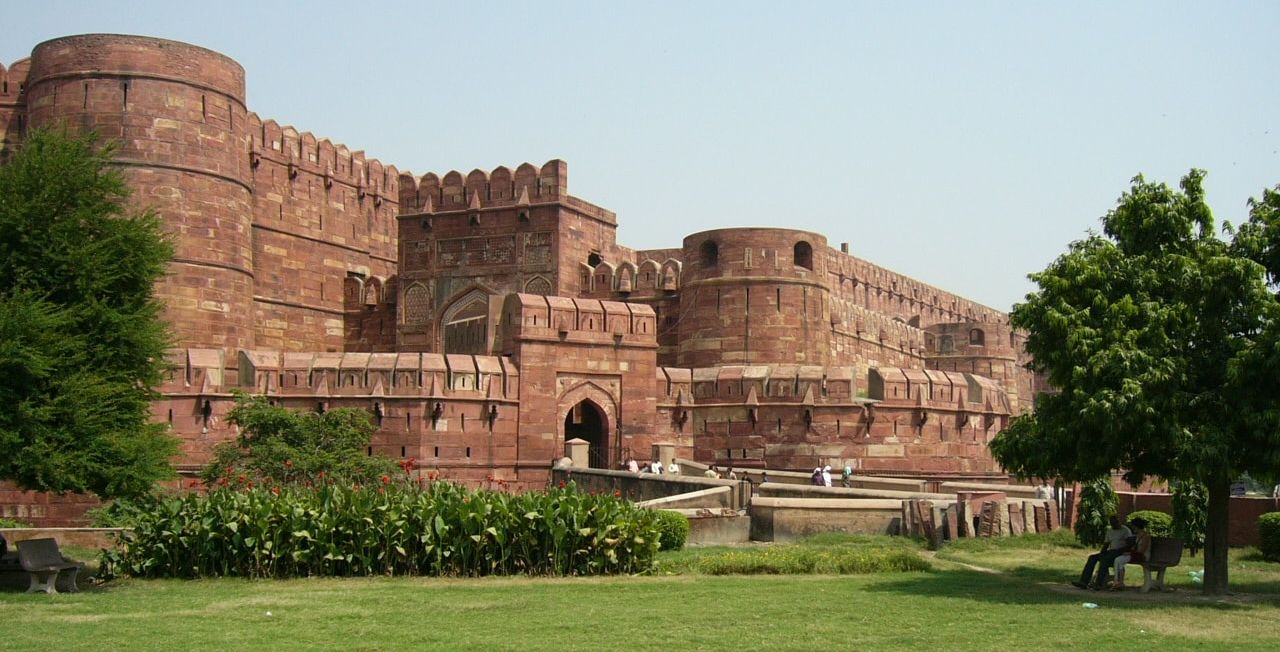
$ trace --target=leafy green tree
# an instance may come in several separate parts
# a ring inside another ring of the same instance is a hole
[[[60,131],[32,130],[17,153],[0,170],[0,452],[0,476],[31,490],[90,492],[109,498],[146,493],[157,480],[173,475],[169,460],[178,448],[164,425],[150,423],[152,388],[161,380],[168,337],[153,287],[165,272],[172,250],[154,213],[127,208],[127,188],[121,175],[110,165],[110,147],[96,147],[93,134],[74,136]]]
[[[1138,177],[1102,221],[1103,231],[1076,242],[1044,271],[1030,276],[1040,287],[1012,310],[1012,324],[1028,332],[1027,350],[1058,392],[1039,397],[1033,413],[1017,420],[991,443],[993,454],[1009,471],[1028,476],[1061,476],[1069,480],[1086,480],[1120,468],[1132,485],[1150,476],[1203,483],[1208,497],[1205,549],[1205,593],[1216,594],[1227,591],[1227,509],[1231,482],[1244,473],[1280,469],[1280,408],[1273,390],[1280,378],[1280,305],[1266,283],[1266,270],[1256,259],[1269,255],[1280,263],[1280,235],[1274,219],[1274,192],[1255,204],[1251,221],[1228,241],[1218,237],[1202,187],[1203,172],[1194,170],[1182,179],[1180,191]]]
[[[243,475],[246,482],[299,484],[325,478],[335,481],[374,484],[384,475],[393,475],[399,471],[396,460],[380,455],[368,456],[366,450],[375,429],[367,411],[349,408],[336,409],[323,412],[296,411],[273,405],[263,396],[252,396],[237,392],[236,405],[228,415],[228,421],[239,427],[240,433],[236,441],[215,446],[213,461],[202,470],[202,480],[211,484],[235,482]]]
[[[1117,496],[1111,484],[1110,475],[1088,481],[1083,484],[1080,491],[1079,514],[1073,527],[1078,540],[1086,546],[1096,547],[1107,541],[1107,533],[1110,528],[1110,518],[1117,513]]]

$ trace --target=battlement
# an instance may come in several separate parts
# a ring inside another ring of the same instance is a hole
[[[286,167],[290,180],[303,172],[322,178],[325,189],[336,183],[344,184],[356,190],[359,199],[371,198],[376,206],[385,201],[399,202],[401,175],[395,165],[383,165],[378,159],[366,159],[364,151],[351,151],[346,145],[334,144],[326,138],[317,139],[311,132],[300,132],[292,126],[282,126],[270,119],[264,121],[251,111],[248,115],[248,130],[251,141],[251,163],[255,168],[265,159]]]
[[[508,295],[503,309],[508,332],[509,349],[515,340],[541,340],[622,346],[656,347],[656,333],[655,312],[648,305],[580,298],[536,295],[519,293]]]
[[[894,348],[914,356],[923,356],[926,350],[926,335],[922,329],[897,317],[863,307],[850,298],[838,295],[832,295],[830,301],[830,318],[833,331]]]
[[[261,351],[240,351],[236,359],[239,383],[228,383],[224,374],[227,352],[220,349],[171,349],[165,356],[171,367],[159,390],[169,396],[189,394],[217,395],[240,389],[269,396],[362,397],[426,397],[519,400],[519,370],[510,359],[491,356],[421,353],[340,353]]]
[[[1010,415],[1012,411],[1007,393],[998,383],[987,377],[969,373],[889,367],[876,367],[869,370],[868,379],[868,398],[879,401],[910,402],[921,407],[951,407],[964,412],[981,412],[994,415]]]
[[[947,321],[970,321],[988,323],[1008,323],[1007,314],[906,276],[843,252],[828,248],[826,252],[828,273],[834,294],[853,298],[869,308],[900,315],[920,316],[925,324]]]
[[[777,405],[810,406],[884,403],[1002,415],[1011,414],[1007,393],[995,380],[975,374],[893,367],[873,367],[868,371],[866,384],[860,388],[855,367],[795,365],[727,365],[694,369],[659,367],[656,374],[659,402],[687,407],[725,405]]]
[[[617,293],[629,297],[642,297],[655,296],[680,290],[683,263],[675,258],[668,258],[662,261],[647,257],[642,259],[638,265],[630,260],[624,260],[616,264],[608,261],[602,261],[593,268],[585,263],[581,263],[582,287],[584,293],[607,296]]]
[[[402,211],[407,214],[518,206],[562,200],[568,196],[568,164],[557,159],[546,162],[539,168],[527,162],[520,164],[513,172],[504,165],[487,172],[476,168],[464,177],[459,171],[450,171],[441,177],[432,171],[417,179],[408,174],[401,175],[402,194],[400,199]]]

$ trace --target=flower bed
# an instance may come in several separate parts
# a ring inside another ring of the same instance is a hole
[[[660,524],[657,516],[615,496],[579,493],[572,483],[540,492],[517,494],[469,490],[442,481],[424,486],[385,477],[379,487],[328,484],[278,487],[224,487],[160,501],[153,509],[139,514],[118,549],[104,552],[103,567],[109,572],[140,577],[202,577],[235,576],[258,578],[389,575],[466,576],[525,574],[534,575],[589,575],[644,572],[652,568],[659,546]]]

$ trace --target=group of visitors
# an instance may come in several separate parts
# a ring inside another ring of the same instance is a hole
[[[626,470],[632,473],[645,473],[673,475],[679,475],[681,471],[679,466],[674,458],[671,459],[669,464],[664,467],[661,461],[656,459],[643,465],[633,458],[628,458],[625,464]]]
[[[739,479],[731,464],[729,465],[723,475],[721,473],[717,466],[713,464],[703,473],[705,477],[718,479],[723,478],[734,480]]]
[[[1130,563],[1142,564],[1148,559],[1152,540],[1150,534],[1147,530],[1148,522],[1141,517],[1135,518],[1129,524],[1132,528],[1125,526],[1119,516],[1113,515],[1110,519],[1110,528],[1106,534],[1106,543],[1100,551],[1089,556],[1078,580],[1071,583],[1078,588],[1100,590],[1106,589],[1117,591],[1125,589],[1125,566]],[[1116,580],[1108,582],[1108,576],[1114,566]]]
[[[811,484],[816,486],[833,487],[833,482],[832,471],[830,465],[815,468],[811,476]],[[842,468],[841,479],[841,483],[842,487],[849,488],[851,485],[853,473],[851,465],[847,464]]]

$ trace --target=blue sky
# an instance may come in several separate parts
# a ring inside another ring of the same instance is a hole
[[[47,38],[86,32],[134,33],[185,41],[223,52],[247,68],[248,105],[260,115],[338,141],[417,174],[562,159],[570,163],[570,192],[619,213],[619,242],[637,248],[676,247],[687,233],[728,226],[775,225],[819,231],[860,257],[1005,310],[1032,288],[1025,274],[1041,269],[1103,216],[1136,173],[1173,183],[1192,166],[1208,169],[1208,194],[1219,220],[1243,220],[1247,199],[1280,182],[1280,73],[1274,36],[1280,32],[1280,3],[946,3],[612,2],[451,3],[85,2],[6,0],[0,10],[0,60],[10,64]]]

